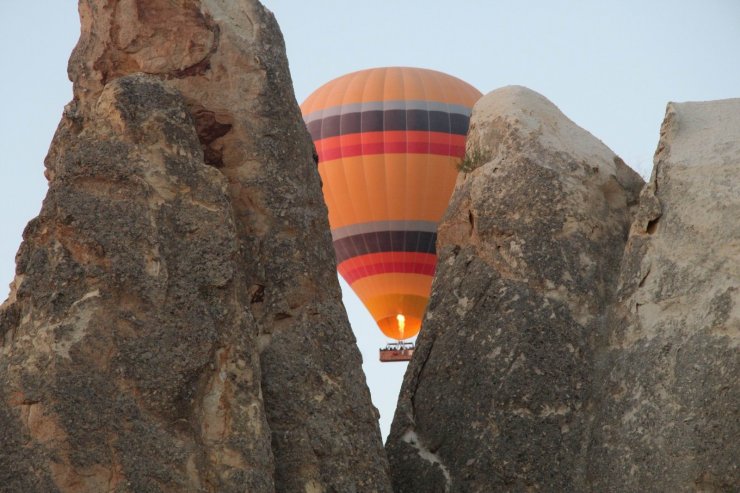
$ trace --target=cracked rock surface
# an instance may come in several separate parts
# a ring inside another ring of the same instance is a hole
[[[310,141],[294,97],[282,37],[272,14],[256,1],[199,0],[80,0],[81,36],[68,64],[75,99],[67,106],[45,162],[49,188],[40,213],[26,228],[10,296],[0,309],[0,492],[388,492],[388,466],[357,349],[341,302],[327,218]]]
[[[740,490],[740,284],[740,99],[693,103],[669,103],[662,127],[652,178],[640,197],[640,208],[630,234],[620,274],[618,300],[609,313],[606,352],[598,372],[599,381],[593,438],[589,453],[594,491],[657,492],[728,492]]]
[[[553,104],[539,94],[522,87],[504,87],[483,97],[474,107],[466,150],[479,161],[470,173],[462,173],[439,231],[437,248],[439,259],[431,296],[415,355],[405,376],[390,435],[386,443],[395,493],[526,491],[581,491],[582,449],[587,436],[588,418],[585,408],[589,399],[599,327],[615,286],[633,208],[644,182],[601,142],[566,118]]]

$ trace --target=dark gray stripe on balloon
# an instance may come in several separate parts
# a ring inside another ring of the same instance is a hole
[[[333,242],[337,258],[337,263],[357,256],[374,253],[391,252],[401,252],[436,253],[436,232],[418,231],[377,231],[371,233],[367,233],[344,237]]]
[[[307,124],[313,121],[322,119],[347,113],[359,113],[367,111],[406,110],[414,110],[437,111],[461,114],[469,117],[471,113],[471,108],[462,105],[420,100],[393,100],[391,101],[376,101],[346,104],[318,110],[304,116],[304,120]]]
[[[412,220],[397,220],[393,221],[383,221],[369,222],[354,224],[334,229],[331,232],[333,240],[336,240],[350,236],[367,233],[371,233],[385,231],[421,231],[433,233],[437,231],[437,223],[432,221]]]
[[[467,115],[437,111],[415,110],[388,110],[386,111],[371,111],[347,113],[312,121],[307,126],[314,141],[341,135],[363,132],[388,131],[428,131],[463,135],[467,134],[470,119]]]

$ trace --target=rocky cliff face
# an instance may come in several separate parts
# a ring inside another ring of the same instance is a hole
[[[668,105],[652,177],[634,208],[641,180],[597,140],[570,122],[542,97],[523,88],[504,88],[487,95],[474,107],[465,168],[438,236],[439,265],[418,349],[406,375],[387,448],[395,492],[529,491],[618,492],[731,492],[740,487],[739,453],[740,303],[740,100]]]
[[[628,233],[631,207],[635,204],[643,181],[601,142],[566,118],[554,105],[540,95],[522,87],[504,87],[485,96],[474,106],[467,146],[466,173],[460,178],[438,235],[439,260],[430,302],[414,358],[407,370],[387,447],[395,492],[579,491],[582,474],[581,450],[588,437],[588,416],[585,409],[590,395],[598,330],[617,279],[619,263]]]
[[[260,398],[260,372],[255,321],[239,302],[245,280],[238,268],[239,243],[223,176],[205,164],[193,123],[181,97],[153,77],[129,76],[110,82],[98,98],[91,124],[55,142],[54,176],[41,213],[26,229],[11,297],[2,309],[2,446],[0,469],[4,491],[115,491],[124,484],[133,491],[205,490],[208,483],[236,492],[237,475],[256,490],[271,488],[273,460],[265,414]]]
[[[606,352],[600,365],[595,427],[591,450],[593,491],[677,491],[727,492],[740,490],[740,353],[737,348],[740,343],[740,99],[699,103],[669,104],[661,132],[652,178],[642,194],[639,213],[632,227],[622,266],[617,302],[610,311]]]
[[[76,97],[66,108],[46,161],[49,191],[39,216],[26,227],[10,298],[0,312],[0,492],[185,491],[389,491],[387,463],[354,341],[340,300],[327,221],[311,146],[292,91],[281,35],[272,15],[255,1],[81,0],[82,35],[68,65]]]

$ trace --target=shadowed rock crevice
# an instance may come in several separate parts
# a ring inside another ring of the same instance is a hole
[[[219,168],[223,167],[223,151],[217,140],[227,134],[231,129],[233,125],[229,123],[218,121],[217,116],[211,111],[204,109],[197,109],[193,111],[193,117],[195,121],[196,129],[203,150],[205,163],[212,166]]]

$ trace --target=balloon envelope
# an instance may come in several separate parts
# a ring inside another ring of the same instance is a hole
[[[365,70],[346,75],[325,84],[308,97],[301,107],[303,116],[316,147],[339,272],[369,310],[379,327],[387,337],[400,340],[412,337],[418,333],[429,296],[437,258],[435,247],[437,226],[446,208],[457,177],[457,165],[464,154],[471,107],[482,96],[479,91],[457,78],[432,70],[404,67],[391,67]]]

